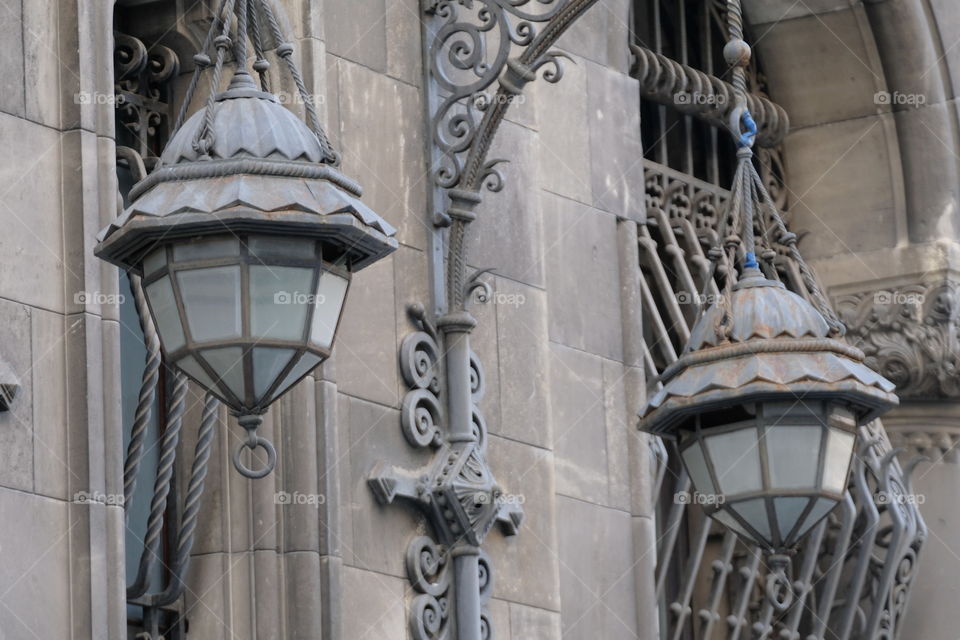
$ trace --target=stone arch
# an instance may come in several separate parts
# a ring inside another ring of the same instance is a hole
[[[887,0],[868,2],[841,0],[797,4],[782,0],[746,0],[745,10],[757,39],[755,46],[765,63],[772,97],[791,114],[791,132],[785,143],[795,229],[807,233],[805,251],[817,264],[822,278],[834,294],[849,292],[865,281],[890,281],[906,274],[932,270],[922,246],[957,238],[960,222],[957,187],[960,165],[954,79],[960,72],[960,52],[943,45],[960,37],[960,23],[946,18],[946,2]]]

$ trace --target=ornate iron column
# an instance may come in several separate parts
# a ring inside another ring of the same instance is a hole
[[[549,48],[597,0],[497,0],[477,4],[469,0],[423,0],[426,86],[432,180],[431,203],[435,228],[431,238],[432,307],[429,313],[423,304],[412,305],[410,312],[423,329],[406,337],[400,348],[401,371],[410,389],[403,402],[402,427],[411,446],[436,449],[432,463],[418,471],[393,468],[382,462],[374,469],[368,482],[380,501],[387,505],[399,497],[412,502],[426,514],[434,535],[417,537],[407,549],[407,572],[417,594],[410,615],[411,630],[417,640],[453,637],[464,640],[493,637],[484,606],[492,590],[491,565],[480,547],[495,522],[500,522],[506,534],[515,534],[524,516],[518,507],[506,504],[486,459],[486,427],[476,405],[483,392],[483,369],[470,347],[470,335],[477,322],[468,310],[472,298],[485,303],[491,291],[480,279],[488,270],[467,274],[466,235],[485,188],[498,192],[504,179],[495,166],[504,160],[487,158],[490,146],[509,106],[544,66],[543,79],[555,83],[563,77],[559,54]]]

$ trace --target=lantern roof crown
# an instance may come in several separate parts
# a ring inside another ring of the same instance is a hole
[[[205,122],[206,112],[202,110],[194,113],[176,133],[166,146],[161,156],[161,166],[181,163],[221,159],[245,158],[322,163],[326,161],[326,154],[315,133],[295,114],[283,106],[275,95],[259,90],[248,73],[241,70],[235,74],[227,90],[217,94],[213,106],[214,112],[210,121],[211,144],[204,155],[195,143]]]
[[[708,347],[714,347],[726,342],[741,343],[754,339],[789,337],[794,338],[827,338],[830,333],[830,327],[822,315],[802,297],[786,289],[782,283],[766,279],[758,269],[752,269],[734,286],[730,306],[730,328],[727,337],[719,330],[724,310],[721,305],[711,305],[693,329],[687,350],[692,351]]]

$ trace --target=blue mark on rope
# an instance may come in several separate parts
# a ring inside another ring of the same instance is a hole
[[[757,125],[749,111],[750,110],[745,110],[741,117],[741,122],[746,126],[746,131],[742,132],[737,143],[738,147],[752,147],[757,133]]]
[[[759,268],[759,265],[756,259],[755,253],[749,251],[745,253],[745,259],[744,268]]]

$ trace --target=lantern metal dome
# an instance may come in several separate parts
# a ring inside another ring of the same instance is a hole
[[[329,356],[352,274],[396,250],[395,229],[361,201],[361,187],[336,169],[339,159],[320,127],[313,102],[292,59],[293,46],[284,41],[270,2],[266,0],[231,0],[220,4],[203,49],[195,58],[196,67],[175,132],[154,170],[129,191],[130,206],[101,232],[95,255],[133,274],[137,286],[142,286],[167,361],[224,402],[248,432],[247,441],[234,453],[234,463],[245,476],[261,477],[272,471],[277,455],[271,443],[256,433],[268,406]],[[268,63],[262,46],[259,24],[270,28],[278,57],[285,62],[300,93],[310,126],[289,110],[269,91]],[[201,74],[212,66],[210,92],[204,107],[183,122]],[[262,447],[267,453],[266,466],[254,472],[241,461],[242,450]],[[225,91],[219,87],[228,50],[239,63]],[[259,86],[245,68],[248,35],[254,43]],[[248,34],[248,20],[256,27]],[[215,61],[207,53],[213,46]],[[230,36],[235,22],[236,38]]]

